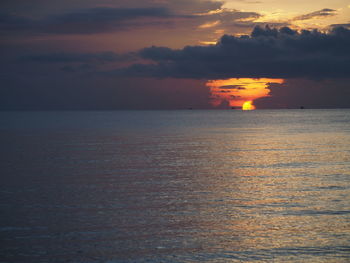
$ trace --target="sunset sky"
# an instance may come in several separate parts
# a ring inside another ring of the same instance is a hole
[[[0,109],[30,110],[107,109],[175,109],[198,108],[202,109],[241,107],[247,100],[256,108],[334,108],[350,107],[350,0],[320,0],[316,1],[286,0],[228,0],[224,1],[190,0],[65,0],[58,1],[44,0],[5,0],[0,3],[1,58],[0,89]]]

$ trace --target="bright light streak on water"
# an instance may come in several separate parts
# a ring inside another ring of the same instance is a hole
[[[241,112],[229,111],[144,111],[88,112],[0,112],[1,164],[0,209],[1,262],[253,262],[350,262],[350,110],[293,110]]]

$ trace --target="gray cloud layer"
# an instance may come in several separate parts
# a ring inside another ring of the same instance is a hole
[[[120,61],[133,60],[135,54],[133,53],[119,54],[114,52],[108,51],[109,52],[89,53],[56,53],[42,54],[30,55],[24,56],[19,59],[22,61],[32,62],[57,63],[85,63],[89,62],[94,63],[98,63],[113,62]]]
[[[334,77],[347,77],[350,73],[350,30],[341,27],[332,29],[329,33],[323,33],[316,30],[310,31],[304,30],[299,32],[286,27],[276,29],[256,27],[250,35],[239,37],[224,35],[216,45],[208,46],[188,46],[179,50],[175,50],[164,47],[152,47],[141,50],[139,54],[142,58],[150,60],[153,64],[136,64],[128,68],[117,70],[114,74],[121,75],[162,77],[212,79],[239,77],[260,77],[285,78],[306,77],[311,78]]]
[[[37,19],[7,14],[0,14],[0,30],[5,31],[22,32],[24,31],[36,33],[65,34],[87,34],[100,33],[127,28],[131,26],[150,24],[152,24],[152,20],[138,22],[139,19],[147,18],[162,19],[167,19],[185,16],[178,16],[172,15],[168,9],[164,8],[114,8],[100,7],[98,8],[84,9],[73,12],[66,13],[58,15],[49,16],[45,18]],[[161,22],[157,21],[157,25]]]
[[[189,23],[185,24],[190,28],[195,29],[202,24],[215,21],[218,23],[212,28],[229,29],[238,26],[252,26],[253,20],[259,18],[261,15],[255,12],[244,12],[237,10],[231,10],[225,9],[218,13],[205,13],[210,10],[204,9],[204,14],[197,10],[192,13],[186,13],[163,6],[163,7],[125,8],[102,7],[81,9],[54,15],[50,15],[35,19],[31,17],[25,16],[14,15],[7,13],[0,14],[0,31],[22,34],[24,32],[38,34],[95,34],[148,26],[168,26],[176,21],[185,20]],[[216,7],[218,2],[208,2],[208,7]]]
[[[82,8],[90,9],[98,7],[120,8],[124,9],[147,8],[163,8],[174,11],[172,13],[183,14],[201,13],[221,8],[223,4],[223,1],[209,0],[126,0],[62,0],[58,1],[38,0],[25,1],[21,0],[2,0],[0,3],[0,10],[8,10],[12,13],[21,14],[48,15],[60,13],[65,13],[70,10],[78,10]]]

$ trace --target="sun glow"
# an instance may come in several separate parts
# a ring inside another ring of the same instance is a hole
[[[255,107],[252,103],[252,101],[246,101],[242,106],[242,110],[254,110],[255,108]]]
[[[264,97],[268,97],[270,90],[267,88],[273,83],[277,84],[281,84],[285,81],[282,79],[276,79],[262,78],[258,79],[250,78],[230,78],[232,79],[214,80],[209,80],[205,85],[210,88],[211,98],[211,104],[215,107],[217,107],[228,104],[229,107],[237,108],[241,108],[244,110],[250,109],[251,110],[256,109],[253,103],[256,99]]]

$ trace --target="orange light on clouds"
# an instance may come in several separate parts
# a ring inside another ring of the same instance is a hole
[[[262,78],[258,79],[250,78],[230,78],[232,79],[216,80],[209,80],[205,85],[210,88],[211,98],[211,103],[215,108],[225,103],[232,107],[240,108],[244,109],[243,105],[247,105],[244,107],[247,109],[256,109],[252,102],[256,99],[269,96],[270,91],[268,88],[271,83],[282,84],[284,81],[284,79],[276,79]]]

